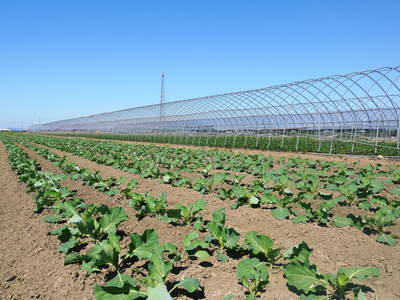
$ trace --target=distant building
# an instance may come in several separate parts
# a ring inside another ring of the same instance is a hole
[[[11,130],[7,128],[0,128],[0,132],[10,132]]]

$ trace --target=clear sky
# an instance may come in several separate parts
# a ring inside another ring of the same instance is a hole
[[[44,1],[0,0],[0,127],[27,125],[40,121],[45,122],[155,103],[159,102],[160,71],[166,72],[166,100],[170,101],[245,89],[258,88],[292,81],[400,64],[400,0],[314,1],[204,1],[101,1]]]

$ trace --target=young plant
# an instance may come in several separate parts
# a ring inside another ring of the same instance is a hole
[[[320,225],[326,226],[328,224],[331,217],[330,211],[337,205],[337,200],[326,200],[319,204],[317,208],[313,208],[311,204],[305,202],[299,201],[298,204],[305,212],[305,214],[297,214],[295,218],[292,220],[295,224],[311,222],[316,222]]]
[[[274,243],[272,239],[265,235],[259,234],[255,231],[251,231],[246,234],[245,240],[246,248],[254,255],[259,257],[269,266],[276,265],[278,261],[281,257],[281,249],[277,248],[273,249]]]
[[[235,199],[236,201],[231,207],[234,209],[246,204],[254,205],[258,205],[260,201],[259,198],[256,197],[257,191],[250,191],[246,190],[246,188],[237,185],[232,188],[231,193],[231,197]]]
[[[145,251],[141,253],[137,248],[131,254],[138,257],[146,258],[149,261],[146,272],[140,271],[142,277],[136,280],[129,276],[117,272],[117,277],[110,281],[106,286],[96,285],[94,291],[96,300],[121,299],[129,299],[146,298],[150,300],[160,300],[158,299],[172,300],[172,292],[177,288],[181,288],[185,290],[190,294],[201,288],[198,280],[194,278],[185,278],[177,283],[168,291],[166,284],[167,277],[173,268],[174,261],[164,259],[164,253],[165,247],[158,244],[158,237],[156,242],[152,241],[153,245],[151,249],[151,254],[149,248]],[[154,231],[149,231],[143,235],[157,236]]]
[[[153,197],[144,193],[139,193],[131,192],[129,195],[131,198],[128,205],[137,210],[136,216],[140,219],[144,218],[146,216],[161,216],[165,214],[167,207],[166,193],[162,193],[159,197]]]
[[[200,230],[203,226],[203,220],[200,212],[205,209],[206,204],[204,199],[199,199],[194,202],[186,206],[179,203],[174,209],[167,211],[166,220],[169,222],[175,223],[183,225],[195,225],[195,228]]]
[[[334,222],[337,227],[341,227],[352,226],[361,230],[366,230],[376,234],[376,241],[390,246],[394,246],[397,244],[396,237],[387,232],[386,227],[394,225],[396,220],[400,215],[400,208],[393,209],[386,207],[382,207],[371,217],[366,217],[356,216],[352,214],[347,215],[347,217],[342,217],[338,216],[334,217]]]
[[[192,183],[192,188],[196,191],[197,191],[203,194],[206,194],[212,191],[213,182],[212,181],[210,178],[205,178],[201,177],[195,179],[193,185]]]
[[[319,273],[315,264],[310,264],[309,259],[312,249],[308,247],[306,243],[303,242],[286,251],[284,255],[290,262],[284,268],[284,273],[289,285],[295,287],[301,294],[300,299],[309,299],[328,300],[330,299],[345,300],[347,295],[351,293],[357,295],[361,293],[361,288],[352,281],[355,279],[360,280],[364,280],[370,277],[380,277],[380,272],[379,268],[371,267],[353,267],[339,268],[336,274],[327,273],[323,274]]]
[[[207,223],[207,227],[209,234],[206,238],[206,242],[207,242],[213,247],[217,249],[216,256],[218,260],[223,261],[227,261],[229,257],[223,253],[230,249],[236,249],[240,235],[232,228],[225,226],[226,216],[223,208],[222,208],[214,211],[212,221]]]
[[[272,216],[276,218],[277,219],[286,219],[289,215],[290,217],[291,212],[288,207],[293,201],[293,199],[290,195],[284,196],[277,196],[271,192],[267,191],[261,196],[260,202],[264,204],[273,205],[276,207],[272,210]]]
[[[196,232],[190,232],[184,237],[183,242],[183,246],[187,254],[190,258],[196,258],[200,260],[201,261],[206,261],[208,260],[210,256],[209,249],[209,243],[199,238],[199,234]]]
[[[245,300],[252,300],[259,296],[264,289],[268,282],[269,274],[267,265],[265,262],[261,262],[258,258],[247,258],[240,261],[237,266],[236,269],[237,278],[242,285],[247,289],[248,293]]]

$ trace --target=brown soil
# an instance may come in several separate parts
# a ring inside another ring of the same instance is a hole
[[[326,228],[311,224],[296,225],[287,220],[280,221],[273,218],[269,210],[244,207],[231,211],[229,201],[223,201],[210,195],[202,195],[190,189],[174,187],[160,183],[158,179],[141,179],[137,176],[72,155],[53,150],[56,154],[64,154],[71,160],[93,171],[99,170],[103,177],[113,176],[118,177],[122,175],[140,180],[136,191],[146,191],[155,196],[166,191],[169,205],[191,202],[203,197],[207,201],[206,220],[210,217],[212,211],[225,206],[228,219],[227,224],[233,227],[243,236],[247,231],[254,230],[267,235],[274,239],[277,247],[286,249],[303,240],[315,250],[310,261],[316,264],[321,272],[335,272],[337,268],[348,266],[375,266],[381,268],[382,273],[381,278],[371,279],[365,284],[374,291],[367,294],[371,300],[375,292],[379,299],[392,300],[400,298],[400,263],[399,246],[391,247],[377,243],[372,236],[368,236],[353,228]],[[57,250],[58,240],[46,234],[54,226],[41,221],[42,215],[34,215],[32,197],[25,193],[25,187],[17,182],[17,178],[8,166],[6,152],[1,144],[0,149],[0,195],[3,205],[0,221],[2,236],[0,242],[0,262],[3,267],[0,272],[0,288],[3,299],[27,299],[31,298],[48,299],[93,299],[92,290],[95,283],[103,281],[106,271],[88,276],[75,265],[63,266],[63,256]],[[218,299],[227,294],[243,294],[244,290],[237,282],[234,268],[239,260],[233,258],[227,263],[222,263],[212,259],[210,265],[199,265],[197,261],[192,262],[186,260],[179,266],[181,271],[168,277],[172,281],[186,277],[198,277],[204,289],[204,299]],[[142,233],[145,229],[155,228],[163,242],[172,242],[180,246],[184,235],[193,230],[188,227],[173,226],[152,218],[147,217],[139,221],[125,199],[107,196],[90,187],[84,186],[78,181],[64,181],[65,185],[78,191],[79,196],[90,202],[123,206],[130,217],[121,227],[128,234],[134,232]],[[297,300],[298,296],[288,290],[282,271],[275,270],[270,273],[270,281],[261,299]],[[61,174],[61,170],[31,151],[25,149],[28,154],[38,160],[44,170]],[[126,247],[129,238],[125,238],[122,243]],[[193,299],[181,295],[178,299]]]

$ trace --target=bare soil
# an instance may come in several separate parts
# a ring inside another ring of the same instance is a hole
[[[400,246],[392,247],[377,243],[373,236],[369,236],[354,228],[323,227],[313,224],[294,224],[288,220],[275,220],[268,209],[241,207],[235,210],[229,209],[231,202],[221,200],[211,195],[203,195],[191,189],[176,187],[160,183],[159,179],[141,179],[137,176],[106,166],[100,165],[77,156],[52,149],[55,153],[66,156],[72,161],[93,171],[100,171],[101,176],[106,177],[110,176],[136,178],[140,183],[135,190],[149,193],[156,196],[165,191],[170,206],[180,203],[189,203],[203,197],[207,203],[205,218],[209,219],[215,209],[222,207],[226,209],[228,226],[232,226],[243,236],[247,231],[255,230],[274,239],[277,247],[286,249],[301,241],[305,241],[314,250],[311,261],[316,264],[321,272],[336,272],[337,268],[349,266],[373,266],[381,268],[382,276],[377,279],[370,279],[365,285],[372,288],[367,297],[372,300],[375,294],[380,299],[391,300],[400,299]],[[58,240],[45,234],[52,226],[41,221],[41,217],[33,213],[32,198],[25,193],[25,187],[17,182],[17,178],[9,168],[4,149],[0,146],[0,178],[1,198],[3,205],[1,220],[0,261],[3,268],[0,272],[1,278],[0,290],[5,291],[5,299],[28,299],[32,296],[41,299],[91,299],[93,285],[105,279],[107,272],[87,276],[76,266],[63,266],[63,255],[57,253]],[[198,294],[194,299],[218,299],[227,294],[244,294],[244,288],[237,283],[235,267],[240,258],[236,258],[224,263],[212,259],[209,264],[200,264],[196,261],[186,261],[179,266],[179,271],[169,277],[170,282],[185,277],[197,277],[204,288],[204,294]],[[145,229],[152,228],[156,229],[163,242],[172,242],[180,246],[184,235],[191,231],[191,227],[172,226],[154,218],[147,217],[139,221],[134,215],[134,210],[127,205],[127,200],[120,197],[109,197],[76,180],[64,183],[79,192],[79,196],[90,202],[99,203],[109,202],[109,206],[118,205],[124,207],[129,216],[129,220],[122,224],[122,230],[128,234],[134,232],[142,233]],[[270,272],[270,281],[261,299],[291,300],[299,297],[289,290],[281,270],[277,269]],[[58,173],[62,171],[33,152],[27,150],[30,156],[36,158],[45,170]],[[15,273],[18,278],[25,278],[22,284],[16,279],[9,281]],[[182,295],[177,299],[193,299]],[[126,237],[122,242],[126,246],[128,241]],[[278,153],[281,157],[285,153]]]

